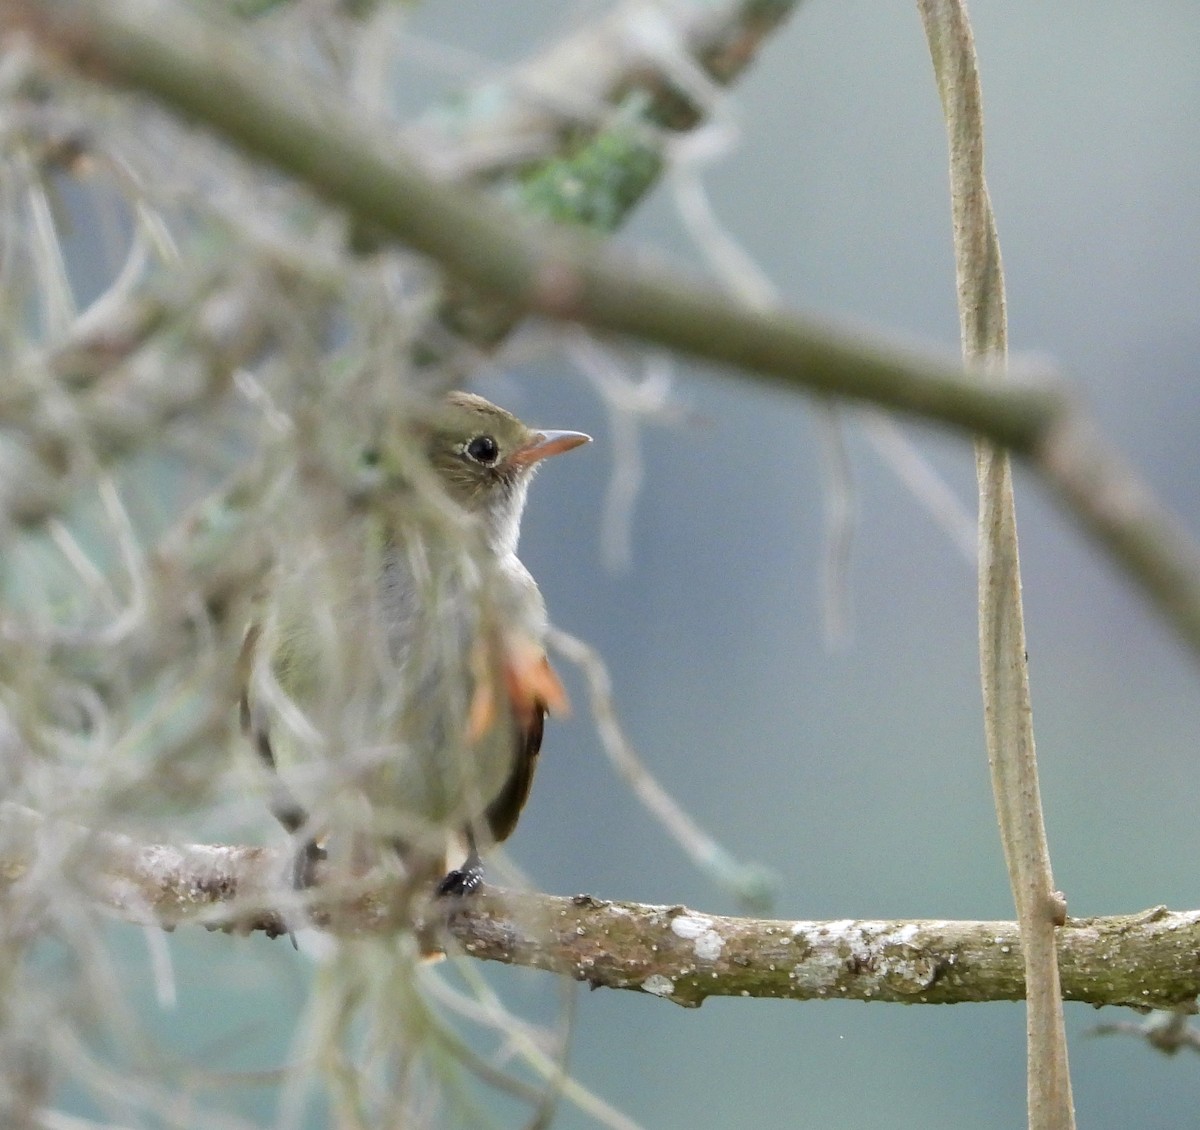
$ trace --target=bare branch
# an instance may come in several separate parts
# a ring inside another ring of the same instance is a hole
[[[516,221],[509,211],[478,193],[429,178],[391,142],[327,101],[319,105],[312,88],[194,13],[179,7],[156,9],[156,20],[144,21],[136,5],[78,0],[49,0],[39,4],[2,0],[0,26],[26,28],[46,44],[105,78],[141,88],[294,175],[365,223],[430,256],[464,279],[526,310],[636,336],[708,360],[734,366],[770,383],[878,404],[981,435],[1027,458],[1071,511],[1155,603],[1194,651],[1200,652],[1200,551],[1179,524],[1120,463],[1062,389],[1013,381],[1002,386],[978,380],[940,353],[917,350],[892,338],[792,313],[752,311],[711,287],[612,253],[581,234]]]
[[[315,96],[310,83],[264,59],[210,21],[180,6],[163,6],[155,22],[144,21],[136,4],[62,0],[36,5],[6,0],[0,4],[0,22],[26,27],[80,67],[146,91],[190,117],[198,118],[259,158],[280,166],[369,226],[377,226],[466,280],[527,311],[628,333],[729,364],[745,366],[778,383],[874,402],[979,432],[1024,452],[1032,451],[1062,409],[1063,392],[1043,387],[992,388],[975,381],[946,355],[900,347],[883,337],[792,314],[749,312],[719,290],[601,251],[600,244],[578,232],[518,221],[506,207],[474,191],[434,180],[388,138]]]
[[[439,107],[403,135],[443,174],[485,178],[562,150],[562,137],[601,118],[604,109],[635,91],[644,96],[646,118],[675,130],[691,129],[705,115],[709,84],[729,84],[754,60],[761,45],[797,5],[797,0],[721,0],[703,3],[648,4],[641,0],[628,0],[497,80],[489,81],[456,97],[453,107]]]
[[[772,997],[799,1000],[847,999],[915,1004],[940,1004],[1023,999],[1025,992],[1019,928],[1012,922],[925,920],[844,920],[824,922],[723,917],[696,912],[681,906],[654,906],[489,890],[483,898],[465,905],[449,921],[456,940],[472,956],[555,971],[593,985],[650,992],[686,1006],[697,1006],[710,996]],[[1071,920],[1058,932],[1059,956],[1065,998],[1097,1005],[1192,1008],[1200,977],[1179,955],[1200,941],[1200,911],[1173,913],[1161,907],[1137,915]]]
[[[670,906],[605,901],[584,895],[562,897],[490,888],[448,908],[446,922],[453,949],[474,957],[561,973],[594,986],[636,990],[694,1007],[710,996],[772,997],[798,1000],[841,999],[933,1004],[1023,999],[1024,979],[1019,930],[1014,922],[927,920],[845,920],[825,922],[726,917]],[[190,924],[234,932],[264,931],[275,937],[305,923],[343,936],[396,931],[392,897],[400,883],[369,875],[351,889],[330,881],[330,869],[322,866],[303,915],[296,894],[286,886],[291,854],[284,850],[239,846],[142,844],[116,833],[88,833],[62,824],[64,835],[86,836],[88,868],[77,877],[88,896],[124,920],[169,929]],[[1160,907],[1137,915],[1071,920],[1059,931],[1058,948],[1065,997],[1097,1005],[1188,1009],[1200,991],[1200,970],[1190,958],[1200,947],[1200,911],[1172,912]],[[47,823],[30,811],[4,805],[4,829],[30,844]],[[0,898],[5,897],[32,867],[33,857],[9,855],[0,865]]]

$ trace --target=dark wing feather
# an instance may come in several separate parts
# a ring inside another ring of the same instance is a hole
[[[518,726],[516,755],[512,771],[500,792],[485,811],[485,817],[493,842],[500,842],[508,838],[516,827],[521,811],[529,796],[542,742],[546,705],[539,701],[534,703]]]

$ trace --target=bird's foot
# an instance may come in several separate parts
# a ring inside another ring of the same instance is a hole
[[[294,854],[291,866],[291,879],[293,891],[300,893],[310,890],[316,885],[316,868],[328,857],[325,849],[315,841],[309,839]],[[299,949],[294,928],[286,931],[294,949]]]
[[[460,868],[451,871],[438,883],[437,894],[438,898],[459,898],[471,895],[479,891],[484,885],[484,871],[482,863],[478,855],[472,853]]]
[[[316,874],[318,866],[326,860],[327,852],[316,840],[308,840],[296,851],[292,865],[292,880],[293,890],[301,892],[311,889],[316,885]]]

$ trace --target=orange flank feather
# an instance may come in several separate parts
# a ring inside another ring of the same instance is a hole
[[[527,727],[535,716],[546,712],[561,716],[570,715],[570,704],[566,692],[543,651],[534,645],[510,650],[503,662],[505,688],[514,718],[521,728]],[[483,669],[483,662],[476,662],[477,681],[469,709],[466,731],[468,742],[478,742],[497,721],[497,701],[495,680]],[[477,658],[482,659],[482,647]]]
[[[534,711],[539,709],[562,717],[570,714],[570,705],[566,692],[544,653],[539,650],[530,656],[530,661],[522,664],[511,655],[505,665],[505,673],[509,694],[518,718],[524,720]]]
[[[496,717],[496,706],[493,680],[485,677],[479,680],[473,693],[467,721],[466,734],[469,743],[478,743],[493,725]]]

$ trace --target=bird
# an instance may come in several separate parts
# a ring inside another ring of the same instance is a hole
[[[353,866],[391,854],[414,884],[432,887],[439,896],[466,896],[483,882],[482,852],[510,836],[528,799],[542,744],[545,717],[568,712],[567,696],[546,655],[547,609],[537,584],[516,553],[530,481],[545,460],[591,442],[582,432],[535,429],[481,396],[458,390],[420,412],[382,413],[360,445],[349,488],[339,500],[313,490],[301,517],[300,549],[277,561],[244,635],[239,667],[241,724],[270,775],[270,808],[297,842],[293,881],[299,889],[311,885],[317,865],[340,838]],[[466,858],[452,870],[446,858],[456,842]]]

